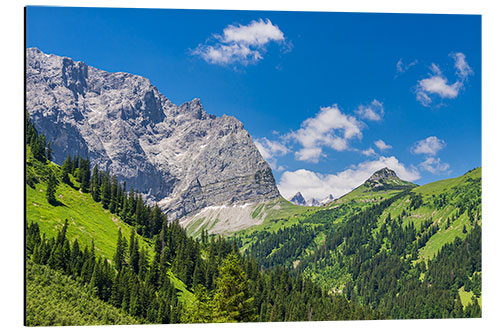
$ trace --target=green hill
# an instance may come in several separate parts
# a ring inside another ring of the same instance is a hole
[[[424,319],[433,306],[426,302],[442,293],[447,293],[450,306],[459,299],[463,306],[469,305],[468,314],[477,313],[476,305],[481,301],[480,287],[474,295],[464,289],[464,285],[473,279],[474,274],[480,274],[480,252],[481,216],[481,168],[477,168],[460,177],[440,181],[418,187],[414,184],[402,181],[390,174],[382,177],[376,174],[359,187],[320,210],[311,211],[307,214],[299,214],[292,219],[284,217],[271,228],[267,226],[242,231],[233,235],[240,247],[253,256],[265,267],[287,267],[308,276],[332,293],[345,293],[351,299],[377,307],[388,294],[382,294],[381,289],[390,294],[394,292],[409,298],[405,285],[411,282],[420,285],[425,281],[434,281],[436,288],[421,305],[427,309],[419,314]],[[439,271],[449,271],[452,280],[442,284],[442,278],[434,280]],[[390,316],[395,316],[395,304],[384,304]],[[451,264],[438,264],[444,255]],[[470,249],[472,243],[476,252],[468,254],[462,253]],[[456,249],[451,252],[444,251],[450,248]],[[464,249],[464,240],[469,245]]]
[[[26,284],[26,326],[33,326],[104,325],[122,325],[139,324],[141,323],[124,312],[101,300],[94,296],[88,287],[83,286],[72,278],[48,267],[49,266],[36,264],[31,260],[27,259]]]
[[[50,172],[60,176],[61,167],[55,163],[47,162],[42,162],[34,158],[30,145],[26,147],[26,219],[28,223],[37,222],[40,228],[40,232],[48,237],[56,237],[67,219],[69,227],[66,235],[70,241],[78,240],[82,248],[86,246],[90,248],[94,244],[96,255],[111,263],[116,250],[119,229],[124,237],[128,242],[133,227],[126,223],[117,215],[102,207],[100,203],[94,201],[89,193],[83,193],[80,189],[80,184],[73,175],[69,175],[73,186],[64,183],[59,179],[56,191],[56,205],[50,204],[46,197],[47,183]],[[169,272],[170,280],[179,292],[180,300],[189,301],[193,300],[193,294],[187,289],[185,284],[171,272]],[[154,254],[152,240],[135,234],[140,248],[144,248],[150,260]]]

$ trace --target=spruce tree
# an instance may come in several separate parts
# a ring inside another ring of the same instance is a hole
[[[67,157],[64,161],[61,167],[61,178],[64,183],[71,185],[71,181],[70,180],[69,175],[71,172],[71,158],[69,154],[68,155]]]
[[[111,187],[108,173],[103,173],[102,178],[102,183],[100,191],[101,191],[101,199],[103,207],[103,208],[108,209],[109,207],[110,202],[111,198]]]
[[[55,196],[57,184],[57,180],[53,173],[50,173],[47,184],[46,194],[46,198],[49,204],[54,205],[57,203],[56,197]]]
[[[53,151],[51,147],[51,145],[49,141],[47,144],[47,159],[48,161],[52,161]]]
[[[225,258],[219,268],[220,277],[217,280],[217,288],[213,298],[215,315],[215,322],[248,322],[255,321],[257,317],[254,311],[253,303],[254,299],[250,294],[248,282],[246,274],[242,268],[240,259],[236,254],[232,253]]]
[[[125,256],[126,246],[126,242],[123,238],[122,236],[121,229],[119,229],[118,232],[118,236],[116,250],[114,258],[114,263],[117,270],[118,271],[120,271],[123,265]]]
[[[101,185],[99,181],[99,172],[97,164],[95,164],[93,169],[90,182],[90,189],[92,197],[94,201],[98,202],[101,200],[100,193],[100,187]]]

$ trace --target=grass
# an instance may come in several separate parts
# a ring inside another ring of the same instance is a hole
[[[68,224],[67,236],[72,242],[77,238],[81,245],[90,247],[93,240],[96,254],[110,260],[114,257],[119,228],[123,236],[129,239],[132,228],[117,216],[102,208],[101,204],[94,201],[90,194],[80,192],[65,184],[59,184],[56,193],[56,197],[59,202],[55,207],[48,203],[45,194],[46,187],[44,183],[39,183],[33,188],[26,186],[26,216],[28,222],[38,222],[41,232],[50,237],[55,236],[67,220]],[[145,248],[150,257],[154,256],[151,242],[138,235],[140,246]]]
[[[462,304],[464,308],[469,304],[472,302],[472,297],[473,299],[474,293],[471,291],[467,292],[465,291],[463,285],[459,290],[459,296]],[[479,305],[482,307],[482,294],[477,300]]]
[[[77,239],[81,247],[90,246],[94,243],[96,256],[100,256],[111,262],[115,253],[119,228],[128,242],[133,228],[121,220],[118,216],[103,208],[101,204],[94,201],[89,193],[83,193],[78,189],[79,183],[70,175],[74,187],[60,182],[56,191],[57,205],[49,204],[45,195],[46,187],[46,176],[51,170],[59,175],[60,167],[53,163],[44,164],[33,159],[28,146],[27,155],[27,174],[37,181],[32,187],[26,185],[26,218],[28,222],[38,222],[41,233],[53,238],[63,226],[66,219],[68,223],[67,236],[70,241]],[[169,272],[171,280],[179,291],[181,301],[192,299],[193,295],[186,287],[173,273]],[[153,258],[154,253],[152,241],[136,234],[136,239],[145,250],[149,258]]]
[[[83,286],[72,278],[48,267],[48,266],[35,264],[31,260],[27,260],[26,285],[26,322],[27,326],[65,326],[69,325],[73,326],[88,325],[120,325],[141,324],[136,320],[121,310],[116,308],[92,295],[88,287]]]

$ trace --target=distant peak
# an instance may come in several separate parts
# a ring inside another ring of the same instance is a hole
[[[302,192],[297,192],[290,200],[290,202],[295,203],[293,204],[305,206],[307,203],[302,194],[300,193]]]
[[[367,180],[370,182],[379,182],[387,179],[394,178],[398,178],[397,174],[392,170],[386,167],[385,167],[381,169],[372,174],[372,176]]]

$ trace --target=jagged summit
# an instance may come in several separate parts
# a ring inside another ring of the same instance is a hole
[[[308,205],[302,194],[300,193],[302,192],[298,192],[289,200],[294,204],[304,206]]]
[[[399,178],[396,173],[392,170],[386,167],[385,167],[381,169],[372,174],[368,180],[365,182],[369,184],[372,183],[378,183],[383,182],[390,179],[399,179]]]
[[[416,186],[415,184],[401,180],[394,171],[386,167],[385,167],[373,173],[365,182],[362,186],[372,189],[378,190],[385,189],[392,189],[408,187],[412,187]]]
[[[321,206],[322,205],[325,205],[333,201],[334,200],[334,196],[331,194],[328,195],[328,196],[319,202]]]
[[[128,73],[111,73],[89,66],[83,62],[55,55],[48,55],[35,48],[28,48],[26,54],[26,107],[37,129],[44,133],[51,145],[55,163],[62,163],[68,154],[86,156],[102,170],[108,171],[127,183],[128,190],[131,186],[144,194],[149,203],[158,203],[171,221],[206,207],[261,201],[279,197],[272,171],[255,146],[250,135],[239,120],[231,116],[217,117],[206,112],[200,100],[196,98],[179,106],[175,105],[152,85],[149,79]]]

